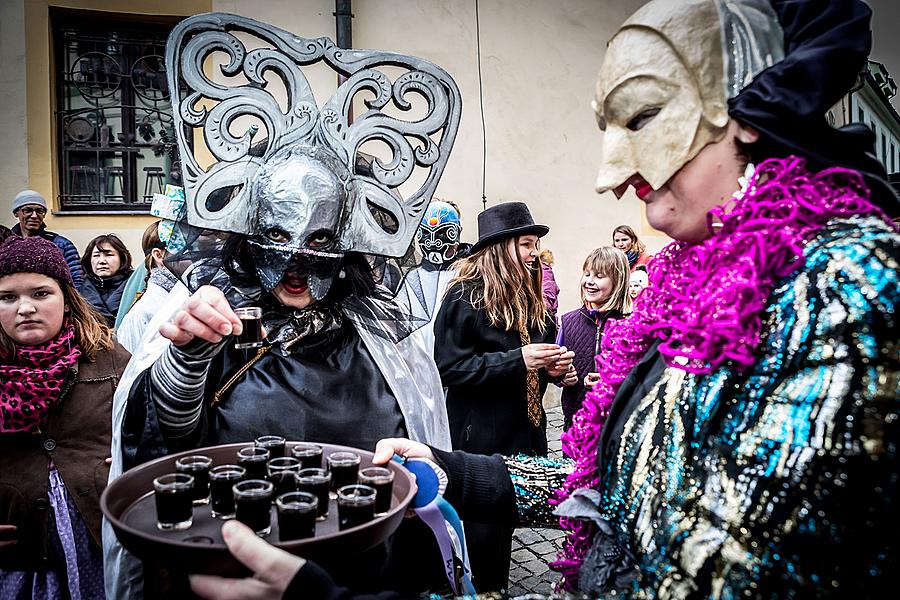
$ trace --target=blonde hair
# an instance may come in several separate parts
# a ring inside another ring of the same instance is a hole
[[[60,287],[64,297],[65,305],[69,312],[68,316],[73,326],[75,342],[81,350],[83,356],[92,362],[96,359],[99,350],[112,350],[115,344],[112,331],[106,323],[105,319],[87,302],[75,288],[66,282],[53,279]],[[15,343],[0,327],[0,357],[7,358],[14,356],[16,347]]]
[[[635,231],[629,225],[620,225],[615,228],[613,232],[613,239],[616,233],[621,233],[629,237],[632,241],[631,250],[635,252],[639,255],[646,252],[646,247],[644,243],[639,240]]]
[[[594,249],[586,258],[583,265],[583,271],[590,271],[609,278],[613,285],[612,291],[599,310],[604,312],[614,310],[624,314],[632,313],[632,300],[629,293],[630,273],[630,268],[626,254],[617,248],[607,246]],[[583,288],[581,288],[581,300],[585,301]]]
[[[545,333],[547,325],[547,313],[542,294],[542,270],[538,264],[532,270],[524,267],[518,257],[519,236],[494,243],[455,263],[454,267],[459,271],[449,285],[460,283],[471,288],[469,300],[475,308],[484,310],[492,326],[508,331],[519,331],[533,328]]]
[[[548,249],[541,249],[539,254],[539,258],[541,262],[551,267],[554,263],[554,256],[552,252]]]

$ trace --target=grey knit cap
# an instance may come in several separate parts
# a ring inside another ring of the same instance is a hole
[[[15,198],[12,205],[12,212],[14,213],[22,206],[34,204],[47,208],[47,203],[43,196],[39,193],[33,190],[26,189],[18,193]]]

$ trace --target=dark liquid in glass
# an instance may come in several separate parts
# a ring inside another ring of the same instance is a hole
[[[274,497],[276,497],[289,492],[297,491],[295,475],[295,472],[287,471],[281,471],[269,475],[268,479],[274,484],[275,488]]]
[[[375,504],[371,503],[364,505],[351,504],[346,505],[338,503],[339,529],[342,530],[357,526],[374,520]]]
[[[305,446],[302,450],[302,454],[300,448],[294,447],[297,449],[292,451],[292,456],[300,461],[301,465],[300,469],[313,468],[322,468],[322,461],[323,451],[321,447],[317,448],[312,448],[308,450]]]
[[[211,510],[218,515],[233,515],[235,512],[235,503],[232,487],[241,480],[240,475],[236,473],[228,478],[214,479],[210,481],[211,502]]]
[[[308,509],[310,510],[291,509],[286,511],[282,509],[278,513],[278,518],[279,536],[281,541],[314,537],[316,525],[316,510]]]
[[[359,463],[355,464],[343,465],[331,465],[332,479],[331,490],[336,491],[342,487],[348,485],[356,484],[358,480]]]
[[[263,495],[255,495],[247,497],[235,497],[236,511],[236,518],[256,532],[260,532],[270,527],[271,521],[271,494],[265,494]]]
[[[261,346],[263,341],[263,335],[261,318],[240,318],[243,329],[241,334],[237,336],[235,342],[239,347],[244,346],[244,347]]]
[[[270,459],[285,457],[285,441],[266,440],[261,442],[259,441],[255,442],[256,446],[268,449],[270,453]]]
[[[301,491],[310,493],[316,496],[318,500],[317,511],[317,517],[322,518],[326,517],[328,513],[329,501],[329,482],[324,478],[308,478],[314,481],[302,480],[297,480],[297,491]]]
[[[376,490],[375,513],[385,513],[389,511],[391,506],[393,481],[368,481],[364,484],[370,486]]]
[[[264,456],[242,456],[238,455],[238,465],[246,468],[245,480],[254,479],[260,479],[265,480],[267,477],[267,464],[268,458]]]
[[[182,466],[176,465],[177,472],[194,476],[194,484],[192,490],[192,501],[204,500],[208,498],[210,493],[209,466],[196,463]]]
[[[164,524],[172,525],[190,520],[192,517],[192,494],[190,489],[176,490],[165,491],[155,490],[154,489],[158,521]]]

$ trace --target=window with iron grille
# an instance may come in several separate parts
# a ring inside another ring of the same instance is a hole
[[[90,212],[147,213],[154,193],[163,191],[165,184],[180,181],[165,63],[165,43],[170,30],[179,21],[177,17],[137,17],[125,15],[111,17],[107,14],[53,8],[50,15],[55,48],[56,112],[59,190],[59,210],[67,213]]]

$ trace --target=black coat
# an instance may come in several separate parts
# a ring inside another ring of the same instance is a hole
[[[474,307],[469,300],[468,288],[464,291],[460,283],[449,287],[435,323],[435,361],[441,374],[443,385],[448,388],[447,407],[453,448],[480,454],[502,453],[508,455],[519,453],[547,455],[546,417],[542,416],[541,425],[535,428],[527,414],[526,370],[518,331],[504,331],[491,325],[485,312]],[[548,317],[546,331],[530,330],[532,343],[554,343],[557,325]],[[542,396],[550,379],[542,368],[539,372],[541,381],[540,391]]]
[[[120,270],[115,274],[106,278],[100,278],[88,272],[79,290],[82,295],[106,320],[109,327],[114,327],[117,313],[122,297],[124,289],[133,270]]]

